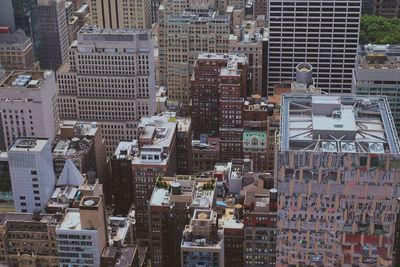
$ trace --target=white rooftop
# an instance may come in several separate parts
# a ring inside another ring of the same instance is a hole
[[[9,150],[9,152],[23,151],[28,152],[38,152],[42,151],[49,141],[49,139],[45,138],[17,138],[12,145]]]

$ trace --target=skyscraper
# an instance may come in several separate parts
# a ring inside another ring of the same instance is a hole
[[[50,69],[56,71],[68,58],[68,42],[67,19],[65,9],[65,0],[38,0],[37,5],[34,6],[30,13],[31,29],[36,59],[40,62],[41,69]]]
[[[92,24],[102,28],[123,29],[145,28],[150,29],[152,24],[151,13],[151,7],[150,0],[127,0],[123,1],[101,0],[89,0],[88,4],[90,8]]]
[[[274,85],[286,80],[293,80],[295,66],[300,62],[307,62],[313,65],[315,77],[316,86],[327,92],[338,93],[347,93],[351,92],[352,71],[354,67],[357,50],[361,9],[361,0],[351,0],[347,1],[337,0],[327,1],[323,0],[315,1],[300,0],[296,1],[288,0],[271,0],[269,4],[269,15],[268,22],[270,33],[268,63],[268,94],[272,95]]]
[[[150,116],[154,114],[156,109],[154,61],[153,54],[153,40],[151,30],[116,30],[85,26],[78,32],[78,40],[71,45],[69,56],[70,60],[57,71],[57,78],[59,89],[58,105],[61,119],[76,119],[90,122],[94,120],[101,124],[106,142],[107,153],[111,156],[120,141],[134,138],[139,119],[143,116]]]
[[[10,27],[13,31],[15,28],[15,24],[13,8],[12,0],[2,0],[0,3],[0,26],[6,26]]]
[[[54,189],[56,179],[54,173],[51,152],[51,143],[49,139],[41,138],[18,138],[13,144],[8,151],[9,167],[14,203],[16,211],[21,212],[32,212],[37,209],[43,210]]]
[[[380,263],[381,265],[392,266],[392,255],[395,232],[396,217],[398,210],[398,177],[400,144],[387,101],[385,97],[292,94],[283,96],[281,110],[281,126],[277,146],[275,175],[277,179],[278,194],[277,225],[277,264],[304,265],[342,266],[363,265],[367,263]]]

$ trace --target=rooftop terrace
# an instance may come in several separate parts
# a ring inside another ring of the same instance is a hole
[[[370,97],[346,95],[341,96],[333,95],[300,95],[293,94],[289,95],[285,94],[282,99],[281,108],[281,120],[280,145],[280,150],[295,150],[351,153],[369,153],[380,154],[385,153],[398,154],[400,151],[399,141],[393,120],[386,97]]]
[[[39,89],[44,84],[47,79],[51,74],[51,71],[14,71],[6,77],[4,81],[0,84],[0,89],[1,87],[6,88],[16,87],[23,88],[32,88]]]

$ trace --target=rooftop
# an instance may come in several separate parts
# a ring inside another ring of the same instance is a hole
[[[40,89],[45,82],[51,74],[53,72],[49,71],[13,71],[6,77],[0,85],[0,87],[7,88],[13,87],[24,88],[31,88]]]
[[[117,148],[114,154],[114,158],[117,159],[132,159],[137,150],[137,140],[134,140],[130,141],[122,141],[119,143]]]
[[[69,208],[70,206],[74,201],[77,195],[78,191],[77,187],[71,186],[59,186],[58,188],[57,186],[53,193],[46,205],[46,208],[52,209],[55,208],[63,209],[64,208]]]
[[[242,66],[247,64],[247,58],[245,54],[229,54],[229,60],[226,67],[221,68],[220,75],[221,76],[231,76],[240,77],[242,72],[241,67]]]
[[[4,213],[0,213],[0,225],[4,225],[9,221],[29,222],[34,221],[39,221],[43,223],[52,224],[57,224],[59,221],[59,217],[55,215],[49,214],[40,214],[40,216],[36,218],[34,214],[32,213],[23,213],[11,212],[8,212]]]
[[[16,46],[20,46],[25,44],[29,44],[31,43],[31,39],[29,37],[22,33],[18,32],[14,33],[0,33],[0,50],[3,50],[3,47]]]
[[[371,153],[378,154],[383,153],[398,154],[400,151],[399,141],[393,120],[386,97],[361,96],[343,95],[322,95],[286,94],[282,96],[281,111],[280,150],[297,150],[350,153]]]
[[[17,152],[23,151],[38,152],[42,151],[49,141],[49,139],[45,138],[36,138],[22,137],[18,137],[11,146],[9,150],[9,152]]]
[[[218,152],[219,150],[219,138],[217,137],[208,137],[207,140],[203,141],[204,140],[192,140],[192,149],[201,150],[215,151]]]
[[[240,42],[244,44],[255,44],[261,41],[267,41],[269,36],[269,33],[268,28],[260,27],[258,27],[256,21],[245,21],[242,26],[237,25],[235,31],[239,34],[237,35],[232,34],[228,37],[230,41],[236,41]]]
[[[357,67],[360,68],[373,69],[400,70],[400,45],[376,45],[368,44],[361,48],[358,55],[357,62]]]
[[[81,226],[80,217],[80,212],[78,208],[69,208],[65,211],[63,219],[59,225],[58,224],[57,230],[70,231],[82,230]]]
[[[80,30],[78,34],[87,35],[91,34],[92,35],[103,35],[124,36],[128,36],[142,34],[151,34],[151,30],[147,29],[119,29],[101,28],[96,26],[92,26],[85,24]],[[125,39],[124,38],[120,39],[119,38],[121,37],[116,37],[112,40],[115,41],[129,41]]]
[[[150,206],[164,206],[168,207],[175,203],[186,203],[192,207],[205,208],[211,208],[214,200],[215,184],[212,184],[212,178],[202,178],[191,176],[185,176],[179,175],[175,177],[165,177],[158,179],[150,201]]]
[[[116,242],[122,241],[121,242],[123,243],[126,238],[127,235],[130,227],[130,220],[126,217],[109,216],[108,219],[107,223],[109,239],[109,244],[112,245]]]

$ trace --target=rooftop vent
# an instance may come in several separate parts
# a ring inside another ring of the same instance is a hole
[[[354,142],[341,142],[340,144],[341,150],[342,152],[349,153],[355,153],[356,151],[356,146]]]
[[[322,142],[322,151],[325,152],[337,152],[337,146],[336,142],[330,141],[332,142]]]
[[[377,153],[382,154],[380,153],[385,153],[385,151],[383,143],[378,143],[372,142],[370,143],[369,144],[369,149],[370,153]]]

